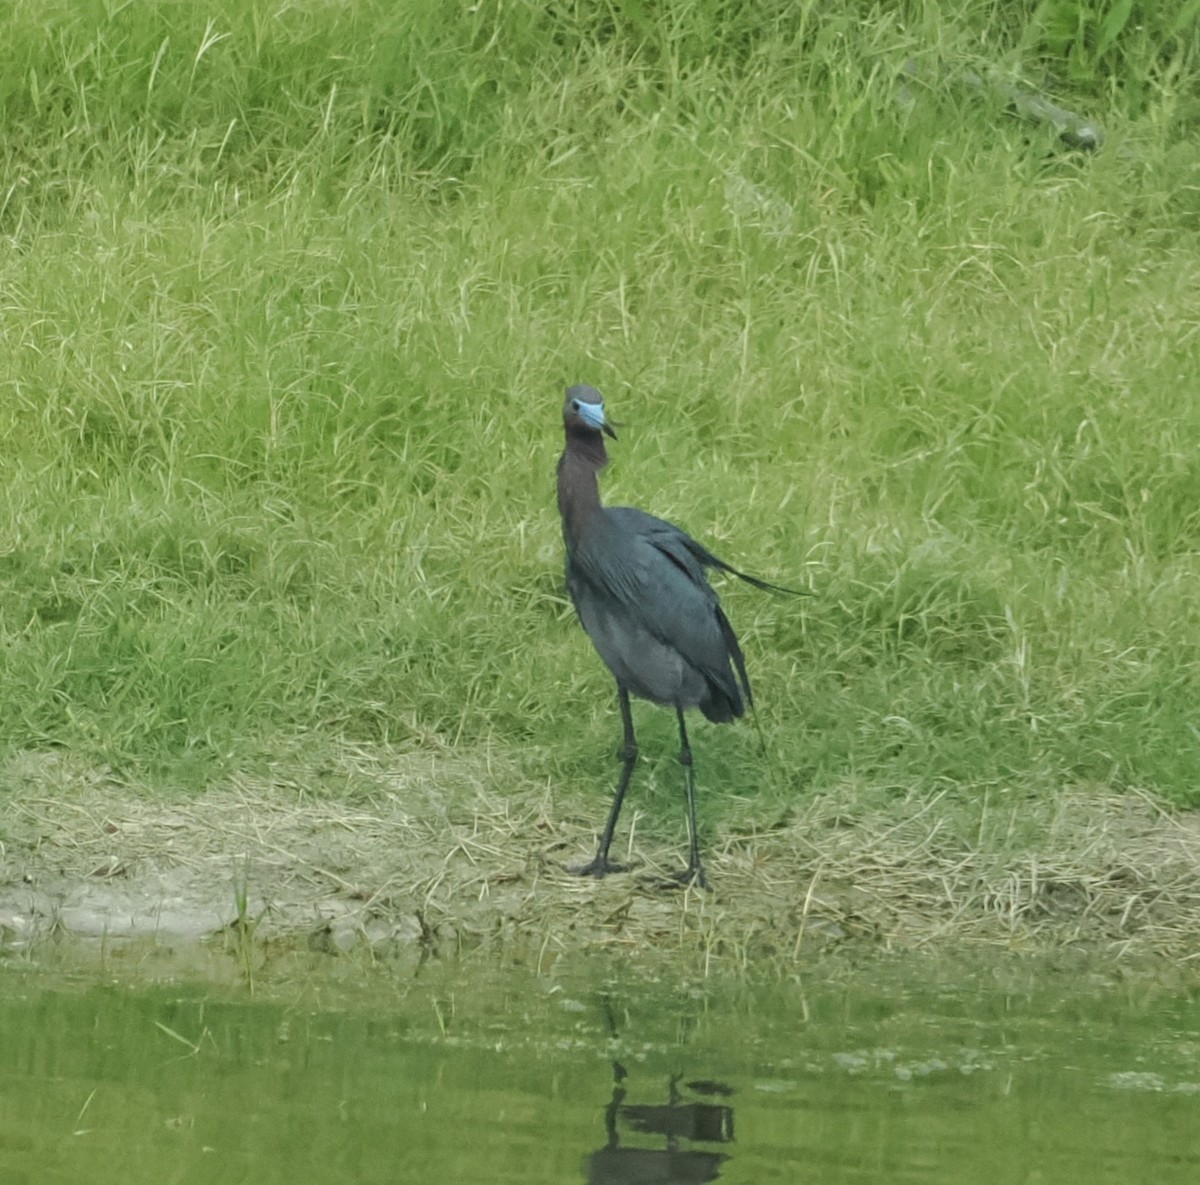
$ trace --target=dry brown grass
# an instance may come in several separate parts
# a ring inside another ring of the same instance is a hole
[[[384,958],[489,946],[545,959],[597,947],[638,956],[673,951],[713,968],[804,962],[832,948],[960,950],[973,944],[1036,953],[1072,947],[1124,959],[1158,957],[1182,964],[1200,959],[1200,827],[1194,817],[1171,815],[1146,797],[1070,788],[1049,802],[999,795],[982,807],[935,794],[883,800],[849,784],[800,804],[793,819],[766,833],[728,823],[707,856],[713,892],[662,893],[633,873],[596,882],[568,875],[561,867],[592,848],[595,820],[569,816],[546,787],[533,786],[495,760],[421,754],[381,762],[377,754],[348,753],[319,771],[291,770],[266,783],[234,780],[192,800],[170,800],[73,769],[60,759],[23,757],[4,771],[7,817],[0,847],[0,941],[26,950],[51,933],[200,940],[251,920],[257,945]],[[632,810],[630,854],[649,875],[667,870],[678,855],[644,831]]]

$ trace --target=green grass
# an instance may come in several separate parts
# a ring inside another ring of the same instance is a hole
[[[593,381],[625,424],[604,493],[675,519],[739,566],[816,593],[802,603],[724,588],[751,665],[770,756],[747,727],[697,733],[699,782],[755,798],[766,821],[829,783],[1040,792],[1075,782],[1146,788],[1186,805],[1200,802],[1200,405],[1195,396],[1200,327],[1200,98],[1196,30],[1132,24],[1094,53],[1043,5],[623,3],[344,3],[162,3],[16,3],[1,16],[0,625],[0,737],[10,749],[61,747],[125,774],[193,787],[301,747],[444,745],[521,751],[531,775],[592,794],[608,786],[618,727],[611,683],[565,603],[552,486],[563,385]],[[1054,96],[1106,125],[1106,149],[1082,160],[952,81],[956,68],[1052,69],[1067,58]],[[671,714],[641,709],[646,753],[675,751]],[[677,808],[676,771],[662,769],[662,810]]]

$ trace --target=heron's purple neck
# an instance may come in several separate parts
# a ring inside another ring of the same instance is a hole
[[[571,426],[566,431],[566,446],[559,461],[557,491],[559,511],[562,518],[564,534],[568,541],[578,540],[589,518],[600,512],[601,507],[597,474],[609,463],[601,432]]]

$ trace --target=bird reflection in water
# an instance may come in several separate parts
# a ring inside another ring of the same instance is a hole
[[[666,1104],[627,1104],[625,1083],[628,1073],[621,1063],[613,1061],[613,1095],[605,1110],[606,1145],[590,1154],[585,1160],[585,1178],[589,1185],[698,1185],[718,1179],[727,1152],[692,1147],[692,1143],[727,1144],[734,1139],[733,1107],[726,1104],[699,1100],[692,1096],[729,1097],[733,1090],[718,1082],[700,1080],[683,1084],[687,1096],[680,1090],[681,1074],[669,1078]],[[662,1137],[662,1147],[622,1146],[622,1134]]]

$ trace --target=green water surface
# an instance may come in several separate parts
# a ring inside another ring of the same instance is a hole
[[[325,983],[319,971],[264,990],[180,984],[148,986],[100,975],[50,976],[27,967],[0,967],[0,1181],[7,1185],[247,1183],[686,1182],[1019,1182],[1193,1185],[1200,1180],[1200,997],[1188,984],[1059,973],[976,972],[949,979],[911,966],[810,975],[764,984],[647,974],[613,960],[554,974],[475,963],[364,973],[360,983]]]

